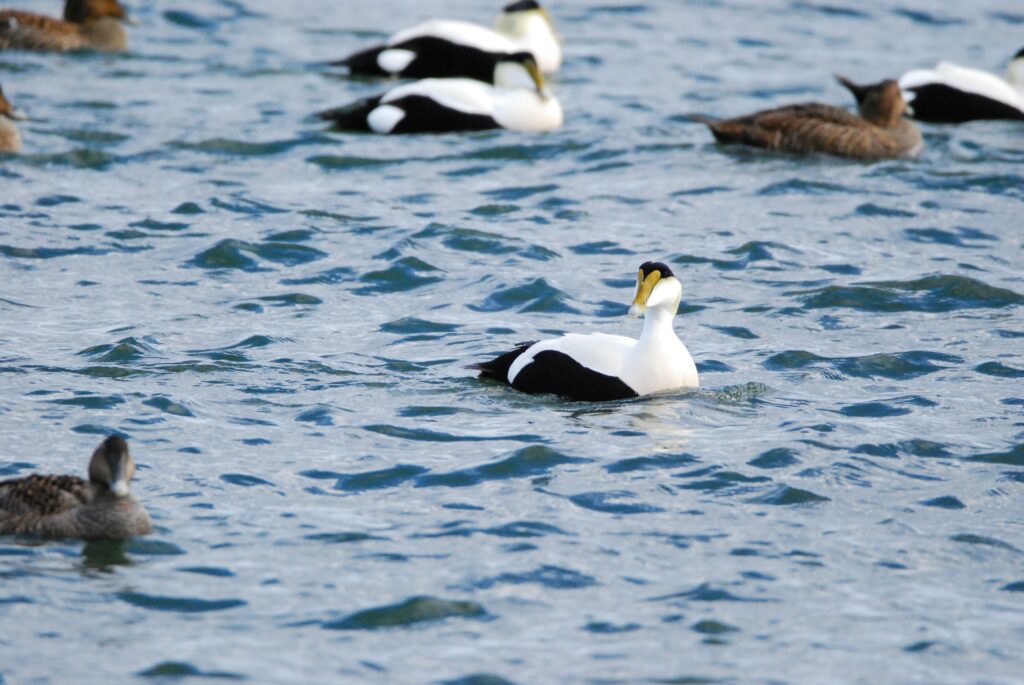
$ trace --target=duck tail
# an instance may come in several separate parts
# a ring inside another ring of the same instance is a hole
[[[359,131],[367,132],[371,131],[368,120],[369,115],[379,104],[381,96],[366,98],[344,106],[329,109],[318,112],[315,115],[318,119],[331,122],[336,130]]]
[[[514,350],[504,353],[489,361],[468,365],[467,368],[479,371],[479,378],[497,380],[507,384],[509,383],[508,372],[513,362],[537,341],[524,342],[519,343]]]
[[[377,59],[380,54],[385,48],[385,46],[376,46],[354,53],[342,59],[329,62],[329,66],[342,67],[346,67],[350,74],[356,75],[375,76],[389,76],[388,72],[384,71],[380,66]]]

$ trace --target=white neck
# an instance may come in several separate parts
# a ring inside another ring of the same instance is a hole
[[[697,387],[699,383],[696,367],[690,354],[673,329],[673,322],[676,305],[648,308],[645,313],[643,332],[637,343],[628,354],[623,367],[623,379],[640,395],[686,387]]]

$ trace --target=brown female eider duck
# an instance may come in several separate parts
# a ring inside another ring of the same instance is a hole
[[[0,153],[16,153],[20,151],[21,147],[21,136],[17,127],[12,121],[25,118],[22,114],[16,110],[3,94],[2,88],[0,88]]]
[[[125,440],[117,436],[110,436],[94,451],[88,469],[89,481],[70,475],[34,475],[0,482],[0,534],[22,534],[53,538],[119,539],[152,532],[152,524],[146,509],[128,492],[128,484],[136,468]]]
[[[706,124],[719,142],[744,144],[774,151],[797,153],[820,153],[856,159],[871,160],[915,157],[923,148],[923,140],[916,126],[903,117],[908,107],[895,80],[887,80],[867,86],[860,86],[839,75],[838,81],[850,90],[857,99],[860,117],[841,108],[817,103],[804,103],[767,110],[728,120],[716,120],[697,115],[691,118]]]
[[[24,11],[0,9],[0,50],[12,49],[63,52],[81,50],[92,50],[108,52],[124,51],[127,47],[127,40],[122,24],[129,21],[126,11],[118,0],[67,0],[63,20]]]

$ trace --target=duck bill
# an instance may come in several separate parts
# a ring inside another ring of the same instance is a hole
[[[537,94],[542,97],[546,97],[545,81],[543,75],[535,62],[531,60],[526,63],[525,66],[535,86]]]
[[[635,297],[629,309],[629,316],[635,318],[642,316],[646,311],[648,299],[655,286],[661,278],[661,274],[657,271],[653,271],[645,277],[642,270],[638,274],[637,287]]]

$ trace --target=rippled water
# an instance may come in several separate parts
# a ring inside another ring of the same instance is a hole
[[[687,112],[729,115],[796,100],[850,101],[831,73],[871,81],[944,58],[996,70],[1020,47],[1024,10],[1005,2],[761,3],[657,0],[612,4],[559,0],[551,4],[568,56],[555,87],[568,115],[565,130],[545,136],[501,133],[395,139],[328,134],[307,115],[381,88],[329,74],[319,66],[399,26],[437,14],[489,20],[491,7],[479,2],[287,2],[134,2],[133,52],[122,57],[0,54],[0,83],[33,120],[23,126],[25,154],[0,160],[0,475],[82,470],[101,433],[126,434],[141,465],[134,489],[154,513],[158,533],[123,545],[0,539],[0,683],[50,683],[188,679],[265,682],[490,683],[1020,683],[1024,632],[1024,324],[1024,128],[1003,122],[924,128],[928,148],[920,160],[865,164],[719,148]],[[595,406],[521,395],[475,379],[465,367],[517,342],[563,331],[639,332],[625,315],[637,264],[650,258],[672,263],[686,289],[677,328],[700,364],[703,390]]]

